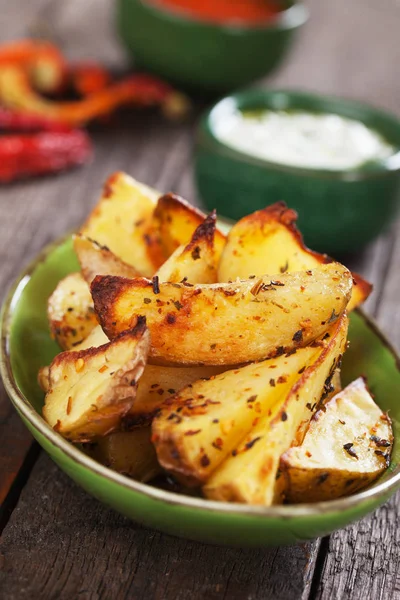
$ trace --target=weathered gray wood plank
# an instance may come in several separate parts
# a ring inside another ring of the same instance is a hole
[[[258,550],[232,549],[208,546],[174,538],[135,525],[92,499],[70,482],[46,456],[42,454],[3,535],[0,544],[0,596],[12,600],[20,600],[34,598],[67,600],[80,597],[84,600],[142,598],[158,600],[176,600],[228,598],[234,600],[269,598],[285,600],[301,598],[315,555],[311,543],[295,547]]]

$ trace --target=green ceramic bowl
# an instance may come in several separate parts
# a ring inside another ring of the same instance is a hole
[[[1,373],[4,384],[12,402],[31,433],[59,466],[86,491],[123,514],[150,527],[178,536],[218,544],[248,546],[256,546],[289,544],[327,534],[362,517],[386,501],[400,485],[400,404],[398,400],[400,385],[399,359],[377,328],[360,311],[351,316],[350,339],[352,344],[345,356],[343,374],[345,384],[363,373],[368,373],[369,383],[379,405],[385,410],[389,410],[395,430],[395,443],[390,467],[380,480],[367,490],[347,498],[329,502],[291,506],[257,507],[237,504],[221,503],[180,495],[136,482],[109,469],[96,462],[63,438],[46,424],[41,415],[43,395],[37,383],[37,368],[49,363],[59,350],[50,338],[46,314],[47,299],[59,280],[78,267],[70,238],[47,248],[19,278],[8,295],[2,311],[1,358]]]
[[[275,20],[256,26],[222,25],[199,21],[181,12],[173,12],[156,5],[152,0],[117,0],[117,27],[121,38],[138,66],[158,74],[182,86],[210,92],[226,92],[246,84],[268,73],[277,66],[284,56],[292,41],[294,33],[307,19],[307,12],[302,3],[295,0],[283,1],[282,5],[286,7]]]
[[[219,214],[236,219],[281,199],[299,212],[299,227],[305,237],[306,242],[314,249],[337,255],[357,251],[378,235],[395,216],[400,197],[400,120],[381,111],[357,102],[333,97],[298,92],[253,90],[226,97],[204,115],[198,129],[195,168],[196,183],[202,199],[209,209],[216,208]],[[351,170],[333,171],[286,166],[253,157],[231,148],[218,140],[215,133],[215,124],[237,109],[252,110],[265,108],[276,110],[292,110],[298,109],[314,112],[327,112],[358,120],[377,131],[395,147],[395,155],[386,160]]]

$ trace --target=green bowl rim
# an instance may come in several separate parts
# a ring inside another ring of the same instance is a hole
[[[398,145],[394,154],[375,163],[378,168],[374,169],[362,168],[335,170],[299,167],[278,163],[254,156],[230,147],[219,139],[213,129],[212,120],[220,117],[215,116],[217,111],[223,112],[225,107],[236,107],[247,99],[255,106],[267,98],[280,95],[305,101],[336,105],[340,111],[340,106],[359,110],[370,115],[388,120],[394,124],[400,129],[400,119],[392,113],[356,100],[333,95],[321,94],[303,90],[289,89],[263,89],[257,88],[237,92],[227,95],[219,100],[203,114],[198,125],[196,135],[197,146],[216,151],[226,157],[263,168],[267,167],[277,171],[322,179],[330,179],[348,181],[362,180],[385,176],[392,173],[400,171],[400,134]],[[378,128],[372,127],[376,132],[381,133]],[[333,109],[328,112],[336,114]]]
[[[275,18],[255,25],[245,25],[233,22],[222,23],[214,23],[210,21],[195,18],[186,13],[172,10],[157,4],[157,0],[134,0],[136,3],[140,4],[147,10],[154,15],[172,23],[191,26],[202,27],[217,31],[240,33],[246,32],[275,31],[284,31],[297,28],[301,26],[308,20],[309,12],[302,0],[290,0],[291,5],[279,12]],[[133,0],[126,0],[129,2]]]
[[[192,497],[163,490],[131,479],[104,466],[87,455],[52,429],[32,406],[29,401],[19,389],[13,374],[9,351],[9,340],[12,315],[21,293],[29,281],[31,276],[40,263],[44,262],[49,255],[69,239],[70,233],[46,246],[19,275],[11,286],[3,303],[0,318],[0,334],[1,338],[0,357],[0,374],[8,396],[17,410],[47,441],[60,450],[70,459],[109,481],[155,500],[184,508],[191,508],[234,515],[288,519],[298,517],[307,517],[341,511],[353,508],[366,501],[383,497],[395,492],[400,484],[400,465],[391,473],[385,482],[350,496],[330,501],[292,505],[279,505],[268,507],[235,503],[221,502]],[[400,358],[395,349],[380,330],[377,324],[361,310],[356,309],[366,323],[376,334],[393,355],[397,367],[400,372]]]

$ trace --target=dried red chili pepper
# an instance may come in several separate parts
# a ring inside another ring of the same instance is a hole
[[[25,133],[41,131],[70,131],[71,127],[63,122],[54,120],[41,115],[28,113],[24,111],[13,111],[0,108],[0,131],[13,132],[21,132]]]
[[[8,183],[18,179],[33,175],[40,175],[57,172],[73,166],[83,164],[91,156],[92,150],[90,139],[84,131],[78,130],[48,131],[27,135],[8,135],[0,137],[0,182]]]

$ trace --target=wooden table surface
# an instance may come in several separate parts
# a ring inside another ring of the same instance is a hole
[[[1,388],[0,403],[0,563],[0,599],[80,599],[84,600],[129,598],[164,599],[285,599],[379,599],[400,598],[400,526],[399,495],[371,516],[331,536],[293,547],[249,550],[212,547],[163,535],[136,525],[89,497],[61,472],[32,442]],[[192,181],[191,154],[195,121],[180,125],[166,123],[159,117],[138,115],[95,132],[96,155],[92,165],[57,176],[13,185],[0,189],[0,288],[2,296],[17,273],[44,245],[80,223],[97,199],[103,180],[115,170],[125,170],[136,178],[165,191],[174,190],[193,202],[197,201]],[[308,0],[313,15],[283,68],[263,85],[309,89],[359,98],[400,114],[400,42],[400,4],[394,0]],[[105,0],[29,0],[0,0],[0,42],[32,34],[51,35],[71,58],[94,57],[120,68],[126,60],[113,32],[112,19],[113,2]],[[400,256],[400,223],[394,224],[388,232],[349,262],[375,284],[375,291],[367,306],[394,343],[400,348],[400,281],[398,263]]]

